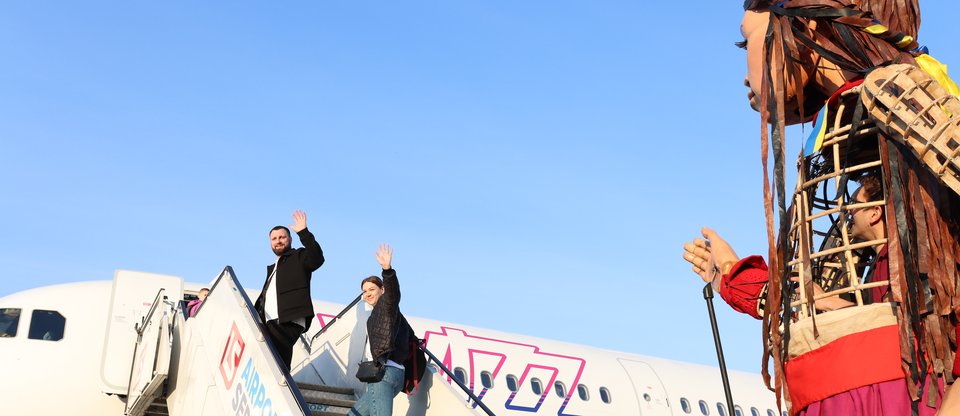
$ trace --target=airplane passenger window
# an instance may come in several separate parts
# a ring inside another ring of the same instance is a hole
[[[773,409],[768,409],[767,412],[767,416],[777,416],[775,411],[771,410]]]
[[[459,367],[454,368],[454,373],[457,379],[462,383],[466,384],[466,372],[463,368]]]
[[[17,333],[18,325],[21,312],[21,309],[17,308],[5,308],[0,310],[0,338],[9,337],[15,337]]]
[[[483,371],[482,373],[481,371],[481,382],[483,386],[483,387],[488,389],[493,387],[493,382],[491,373],[487,371]]]
[[[717,407],[719,414],[719,415],[724,416],[728,415],[724,404],[719,402],[717,403]]]
[[[34,310],[32,316],[28,334],[28,338],[32,339],[54,341],[58,341],[63,338],[65,325],[65,319],[62,315],[55,311],[43,310]]]
[[[533,378],[531,381],[531,388],[535,395],[542,395],[543,391],[543,386],[541,381],[537,378]]]
[[[735,416],[743,416],[743,412],[741,407],[739,405],[735,405],[734,408]]]
[[[691,414],[692,410],[692,408],[688,399],[684,397],[680,399],[681,407],[684,413],[687,414]]]
[[[702,415],[705,416],[709,415],[709,408],[707,404],[704,400],[700,400],[699,403],[700,410]]]
[[[507,382],[507,386],[509,390],[513,392],[517,392],[518,391],[517,378],[513,375],[511,374],[506,377]]]
[[[584,384],[579,384],[577,389],[580,399],[584,401],[588,401],[589,399],[589,392],[587,388]]]
[[[558,397],[563,398],[567,397],[566,396],[566,390],[565,385],[561,382],[556,380],[555,385],[555,391]]]
[[[760,414],[759,410],[755,407],[751,407],[751,416],[760,416]]]
[[[601,387],[599,391],[600,391],[601,400],[605,403],[609,404],[612,400],[609,390],[605,387]]]

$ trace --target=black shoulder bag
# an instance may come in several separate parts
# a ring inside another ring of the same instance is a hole
[[[360,361],[356,376],[359,380],[365,383],[375,383],[381,381],[385,373],[385,369],[386,365],[378,360],[374,360],[370,361]],[[368,349],[369,334],[365,339],[364,352]]]
[[[378,361],[364,361],[359,363],[358,372],[357,370],[356,377],[361,381],[367,383],[375,383],[381,381],[385,373],[385,364]]]

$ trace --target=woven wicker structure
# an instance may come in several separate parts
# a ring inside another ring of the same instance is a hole
[[[900,64],[877,69],[868,76],[863,89],[863,100],[872,117],[879,121],[885,133],[907,144],[917,157],[956,193],[960,194],[960,100],[949,93],[925,72],[914,66]]]
[[[869,172],[879,172],[882,165],[877,138],[878,126],[866,119],[855,128],[850,123],[855,106],[859,104],[860,87],[856,87],[841,94],[837,110],[833,114],[829,131],[825,136],[820,150],[801,160],[791,213],[792,222],[789,233],[789,246],[793,248],[793,258],[785,262],[788,276],[801,276],[806,284],[798,285],[791,295],[790,306],[795,317],[801,319],[816,314],[814,303],[818,299],[842,295],[859,305],[864,305],[862,290],[889,284],[885,282],[862,283],[872,248],[887,243],[886,239],[855,242],[849,232],[849,217],[852,211],[860,208],[886,205],[886,200],[857,203],[851,199],[855,186],[851,179]],[[814,297],[809,282],[817,283],[826,293]]]

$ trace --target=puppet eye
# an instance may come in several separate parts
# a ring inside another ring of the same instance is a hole
[[[746,50],[747,48],[747,41],[748,40],[744,39],[743,40],[735,42],[734,43],[735,46],[742,49]]]

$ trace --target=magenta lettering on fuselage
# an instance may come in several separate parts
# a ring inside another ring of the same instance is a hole
[[[482,400],[489,390],[482,386],[478,376],[483,372],[490,372],[492,379],[496,379],[501,372],[519,374],[518,391],[523,393],[514,392],[502,403],[505,408],[516,411],[538,412],[553,389],[554,383],[558,381],[571,388],[565,390],[565,398],[547,406],[557,408],[557,414],[562,416],[579,383],[587,362],[583,358],[562,355],[541,351],[539,346],[468,334],[465,330],[448,327],[441,327],[439,332],[426,331],[424,336],[428,349],[437,352],[444,365],[450,368],[461,366],[469,370],[465,384]],[[523,390],[524,386],[529,386],[534,377],[545,382],[539,395],[525,393],[530,389]]]

